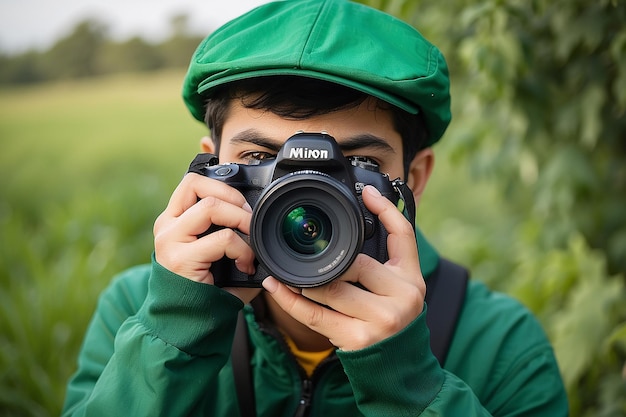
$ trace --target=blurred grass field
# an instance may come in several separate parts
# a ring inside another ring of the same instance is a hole
[[[115,273],[131,265],[148,261],[152,250],[152,224],[199,148],[199,140],[207,130],[187,113],[179,94],[183,73],[174,71],[140,75],[124,75],[93,80],[0,90],[0,231],[1,235],[0,264],[0,416],[50,416],[59,414],[67,380],[75,368],[76,355],[99,293]],[[439,165],[424,198],[419,214],[421,226],[435,243],[453,259],[466,260],[461,236],[489,233],[506,219],[497,220],[498,205],[496,195],[488,185],[472,184],[463,167],[451,168],[445,142],[437,147]]]

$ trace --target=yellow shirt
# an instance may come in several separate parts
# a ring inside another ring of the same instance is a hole
[[[284,335],[287,343],[291,351],[296,358],[298,362],[303,368],[306,372],[308,377],[310,377],[317,366],[322,361],[330,355],[336,348],[329,348],[329,349],[317,352],[304,351],[299,349],[290,337]]]

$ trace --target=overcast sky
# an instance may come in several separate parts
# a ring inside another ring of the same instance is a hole
[[[32,48],[48,48],[60,37],[69,33],[76,23],[87,18],[96,18],[109,26],[112,35],[117,39],[123,39],[136,35],[158,40],[168,36],[169,20],[171,16],[185,12],[190,16],[190,26],[199,33],[205,34],[228,20],[270,0],[0,0],[0,52],[19,52]]]

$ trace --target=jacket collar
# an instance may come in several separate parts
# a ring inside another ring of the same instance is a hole
[[[417,225],[415,229],[419,255],[420,265],[422,273],[425,279],[427,279],[434,272],[438,265],[439,261],[439,255],[435,248],[429,243]]]

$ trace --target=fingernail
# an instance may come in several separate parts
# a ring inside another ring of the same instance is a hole
[[[271,277],[268,277],[262,281],[262,284],[266,291],[267,291],[272,294],[278,289],[278,282],[275,278]]]
[[[370,195],[378,197],[382,196],[378,189],[371,185],[367,185],[365,188],[365,192],[366,190]]]
[[[252,209],[250,205],[249,205],[246,201],[242,207],[244,210],[250,213],[252,213]]]

